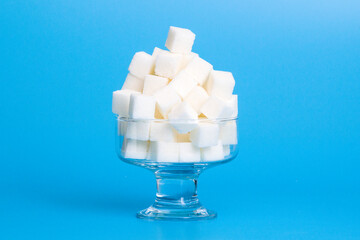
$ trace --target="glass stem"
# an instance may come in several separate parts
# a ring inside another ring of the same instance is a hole
[[[152,207],[159,208],[173,209],[176,208],[182,209],[185,208],[197,208],[201,206],[198,199],[197,194],[197,180],[200,173],[197,171],[178,171],[174,170],[172,171],[159,171],[155,172],[157,187],[156,200]]]

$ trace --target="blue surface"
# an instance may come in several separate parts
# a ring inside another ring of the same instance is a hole
[[[360,1],[195,1],[41,1],[0,1],[0,239],[268,239],[360,239],[360,32]],[[219,212],[215,221],[189,223],[169,222],[147,222],[134,218],[135,212],[150,205],[154,199],[155,184],[152,174],[144,169],[124,164],[117,159],[114,149],[114,117],[111,112],[111,92],[120,88],[127,73],[127,68],[134,52],[142,50],[149,52],[156,46],[163,48],[169,25],[190,28],[198,35],[193,50],[214,65],[215,69],[232,71],[237,81],[236,92],[239,96],[240,120],[239,133],[240,153],[238,159],[228,164],[207,171],[200,177],[199,194],[204,205]]]

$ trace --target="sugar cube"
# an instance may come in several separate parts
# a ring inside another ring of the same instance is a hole
[[[195,146],[191,143],[184,142],[182,143],[178,143],[179,149],[179,162],[199,162],[201,159],[201,153],[200,148],[199,148]]]
[[[143,94],[148,95],[152,95],[158,90],[163,87],[164,87],[168,84],[169,80],[168,78],[161,77],[153,75],[146,75],[145,77],[143,89]]]
[[[199,123],[197,128],[190,132],[190,139],[194,145],[201,148],[206,147],[214,146],[218,144],[219,136],[219,125],[215,123]]]
[[[128,117],[129,115],[129,106],[130,98],[131,94],[136,93],[135,91],[125,89],[123,90],[118,90],[113,92],[112,105],[112,111],[114,114],[118,114],[121,117]]]
[[[163,122],[159,122],[153,121],[152,123],[151,121],[150,136],[150,141],[157,141],[172,142],[176,142],[176,135],[174,130],[169,123]]]
[[[179,148],[178,143],[174,142],[163,142],[158,141],[150,143],[151,159],[155,161],[162,162],[178,162],[179,160]]]
[[[167,39],[165,45],[171,52],[180,53],[190,53],[195,39],[195,34],[191,31],[187,29],[176,27],[171,26],[169,30]]]
[[[238,95],[232,95],[232,96],[229,102],[230,102],[230,105],[233,110],[233,113],[231,117],[237,117],[238,113]]]
[[[164,118],[167,118],[167,116],[173,106],[181,102],[181,98],[180,97],[176,92],[176,91],[168,86],[166,86],[155,92],[154,96],[156,100],[157,108],[158,106],[159,111]]]
[[[152,56],[155,60],[156,58],[159,54],[163,52],[167,52],[168,51],[155,47],[153,51]]]
[[[202,161],[206,162],[209,161],[219,161],[224,159],[224,149],[222,144],[220,140],[217,145],[209,147],[203,148],[201,150]]]
[[[220,124],[220,137],[219,137],[223,144],[228,145],[233,144],[237,144],[237,128],[236,121],[227,121]]]
[[[148,121],[130,121],[127,123],[127,127],[126,132],[125,134],[126,138],[131,139],[146,141],[149,140],[150,130],[150,122]]]
[[[140,79],[130,73],[129,73],[126,78],[124,83],[122,87],[122,89],[126,89],[135,91],[140,92],[143,90],[144,82],[144,80],[142,79]]]
[[[137,159],[145,159],[147,154],[148,146],[149,145],[147,141],[141,141],[129,139],[124,139],[123,143],[122,152],[122,156],[123,154],[124,158]]]
[[[210,74],[208,81],[206,83],[206,89],[209,95],[216,95],[217,97],[222,98],[226,100],[230,100],[235,85],[235,81],[233,76],[231,72],[213,70]]]
[[[160,52],[156,59],[155,66],[155,73],[156,75],[173,79],[175,75],[179,72],[182,62],[182,55],[180,54],[173,53],[167,52],[163,51],[165,52]]]
[[[191,61],[194,57],[198,57],[200,56],[196,53],[192,52],[188,54],[183,54],[182,64],[181,65],[181,69],[184,69]]]
[[[155,104],[156,102],[154,97],[141,94],[131,94],[129,108],[129,114],[130,118],[137,119],[152,119],[154,118],[155,110]]]
[[[208,93],[205,90],[205,89],[200,86],[195,86],[185,98],[184,101],[190,104],[197,113],[200,114],[200,110],[202,106],[206,101],[209,97]]]
[[[200,112],[204,114],[206,117],[210,119],[223,118],[231,117],[233,114],[234,109],[233,108],[226,100],[221,99],[216,96],[210,96],[207,100],[202,106],[200,110]]]
[[[171,120],[170,123],[177,131],[177,132],[182,134],[185,133],[189,132],[194,129],[197,125],[198,114],[197,113],[187,102],[183,102],[174,106],[168,115],[169,120]]]
[[[197,85],[197,83],[192,75],[187,72],[183,70],[184,71],[179,72],[170,83],[169,86],[170,87],[172,88],[184,99],[187,94]]]
[[[153,73],[154,69],[155,59],[150,55],[142,51],[140,52],[135,53],[128,69],[130,73],[141,79],[144,79],[146,75],[151,74]]]
[[[212,65],[201,58],[197,56],[191,60],[185,69],[186,71],[194,76],[196,81],[199,83],[197,84],[203,85],[207,79],[209,75],[209,74],[213,67]]]

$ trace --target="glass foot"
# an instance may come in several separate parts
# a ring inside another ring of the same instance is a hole
[[[206,220],[215,218],[217,215],[216,213],[210,210],[204,209],[206,208],[201,207],[194,209],[160,209],[153,206],[150,206],[149,208],[142,210],[141,211],[137,213],[137,217],[141,219],[152,220],[174,220],[181,221],[185,220],[187,221]]]

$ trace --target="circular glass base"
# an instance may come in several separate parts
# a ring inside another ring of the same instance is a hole
[[[210,210],[204,209],[206,208],[201,207],[194,209],[163,209],[155,208],[154,206],[150,206],[149,208],[142,210],[141,211],[137,213],[137,217],[141,219],[152,220],[175,220],[182,221],[186,220],[191,221],[202,220],[206,220],[215,218],[217,215],[216,213]]]

